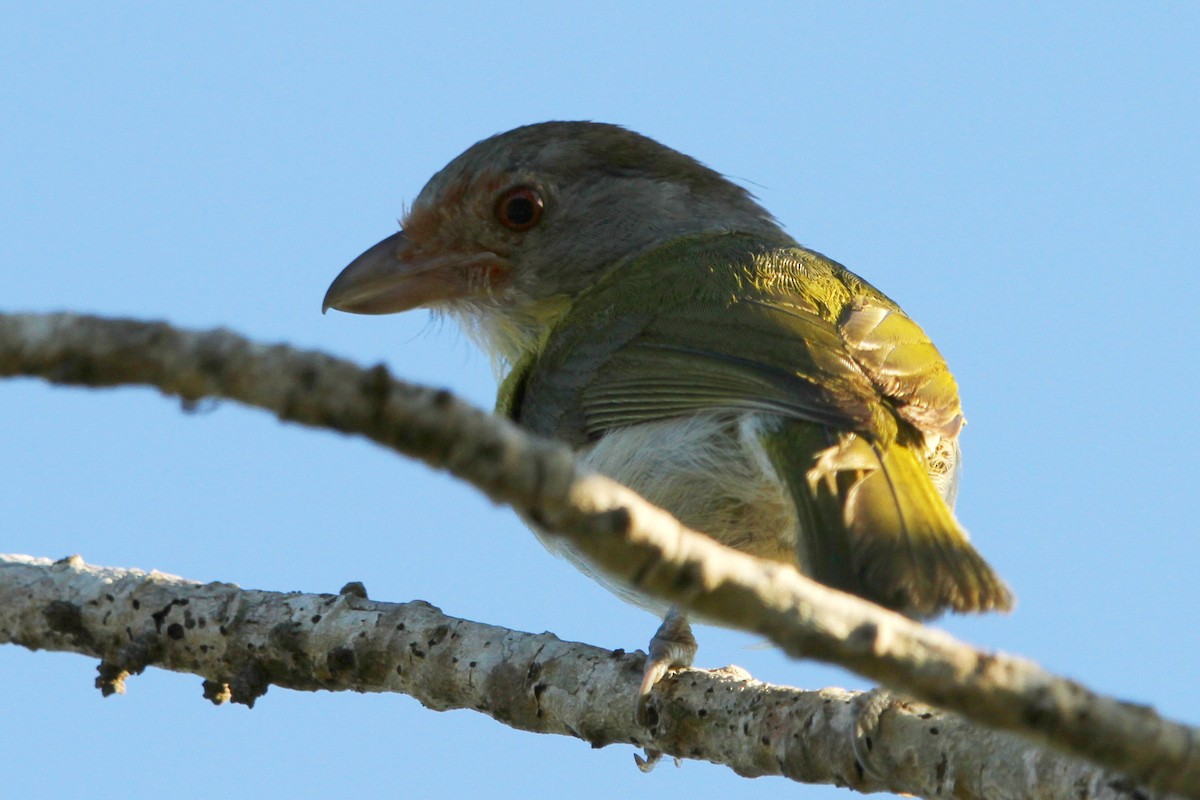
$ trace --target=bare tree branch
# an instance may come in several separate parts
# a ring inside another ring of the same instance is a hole
[[[791,655],[833,662],[989,726],[1009,730],[1129,775],[1136,783],[1200,799],[1200,731],[1162,718],[1150,708],[1099,696],[1078,683],[1054,676],[1026,659],[978,651],[946,635],[816,583],[783,565],[759,561],[690,531],[625,488],[577,467],[567,447],[529,436],[511,424],[464,405],[449,394],[394,381],[382,366],[364,372],[348,362],[287,347],[256,345],[228,331],[183,332],[166,325],[68,315],[16,315],[0,318],[0,375],[37,375],[53,382],[98,386],[144,383],[191,401],[204,397],[225,397],[270,410],[282,419],[358,434],[471,482],[496,501],[507,503],[548,531],[563,536],[604,570],[644,592],[680,604],[708,619],[765,635]]]
[[[294,689],[406,693],[434,710],[473,708],[517,729],[579,737],[596,747],[627,743],[724,764],[743,776],[780,775],[808,783],[832,783],[865,792],[888,791],[967,800],[1004,796],[1067,799],[1085,795],[1096,800],[1144,797],[1131,782],[1079,761],[1036,748],[1015,737],[974,727],[955,716],[924,707],[899,705],[890,709],[873,742],[872,759],[881,774],[864,773],[851,747],[856,694],[837,689],[813,692],[761,684],[735,668],[713,671],[685,670],[668,683],[660,703],[661,723],[653,733],[637,726],[632,711],[645,655],[612,651],[449,617],[424,602],[397,604],[370,601],[358,584],[328,595],[250,591],[225,583],[202,584],[163,574],[89,566],[77,557],[57,561],[0,555],[0,639],[35,649],[65,650],[102,658],[97,684],[107,693],[124,691],[124,678],[152,666],[204,676],[206,698],[250,705],[272,685]]]

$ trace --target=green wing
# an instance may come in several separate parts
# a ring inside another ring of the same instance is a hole
[[[929,479],[926,443],[956,436],[963,422],[956,385],[942,357],[921,329],[884,295],[834,262],[791,244],[726,233],[674,241],[625,264],[578,298],[535,357],[518,366],[502,391],[506,410],[528,428],[581,446],[614,428],[716,409],[768,413],[779,427],[764,434],[763,446],[795,500],[804,532],[798,559],[817,579],[890,606],[927,616],[946,606],[964,610],[1009,606],[1008,591],[976,553]]]
[[[841,434],[834,449],[844,468],[833,470],[826,480],[810,480],[814,464],[830,453],[828,432],[810,423],[782,419],[760,439],[778,475],[783,476],[796,505],[803,536],[799,540],[799,560],[816,580],[921,618],[932,616],[947,608],[966,612],[1010,608],[1013,600],[1007,588],[970,543],[931,480],[921,449],[896,442],[886,447],[852,434]]]
[[[569,315],[555,328],[527,374],[518,417],[530,428],[578,444],[593,439],[607,429],[716,408],[768,412],[858,432],[887,442],[895,437],[899,420],[939,436],[961,416],[956,388],[943,359],[923,333],[891,301],[835,263],[811,251],[736,235],[711,235],[674,241],[621,267],[576,300]]]

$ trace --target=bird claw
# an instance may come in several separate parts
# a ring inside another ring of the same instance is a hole
[[[644,698],[648,696],[656,684],[664,677],[673,665],[669,658],[657,657],[650,655],[647,660],[639,690],[639,697]]]
[[[658,715],[651,703],[651,694],[654,687],[667,673],[670,667],[668,662],[648,657],[637,699],[635,714],[635,720],[641,727],[652,728],[657,724]],[[655,750],[646,752],[652,759],[648,767],[639,762],[639,767],[645,772],[651,771],[658,758],[654,756]]]
[[[874,741],[879,736],[883,713],[893,704],[899,702],[900,698],[883,688],[877,687],[858,696],[855,700],[853,706],[855,717],[851,741],[853,751],[858,762],[866,774],[876,779],[881,779],[884,775],[876,763],[873,752]]]
[[[640,771],[647,774],[653,770],[661,760],[664,754],[660,751],[648,748],[644,749],[645,757],[635,752],[634,759],[637,766]]]
[[[634,753],[634,758],[639,770],[644,773],[649,773],[663,760],[664,752],[649,748],[644,748],[645,758],[638,754]],[[678,757],[673,757],[673,761],[676,768],[682,767],[682,760]]]
[[[685,616],[673,607],[668,613],[651,641],[641,683],[639,689],[635,715],[636,722],[643,727],[653,728],[659,719],[651,703],[651,694],[656,684],[664,678],[672,668],[691,666],[697,649],[697,644]],[[654,751],[647,750],[647,755],[651,758],[645,771],[649,771],[657,761],[653,756]]]

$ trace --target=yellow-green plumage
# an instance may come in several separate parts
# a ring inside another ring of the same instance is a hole
[[[884,295],[839,265],[799,246],[744,189],[682,153],[619,126],[587,122],[546,122],[518,128],[477,142],[432,177],[406,213],[402,230],[371,247],[343,270],[327,291],[323,306],[361,313],[392,313],[424,305],[452,314],[504,371],[497,407],[523,425],[573,445],[583,462],[672,512],[685,524],[743,552],[796,565],[817,579],[918,617],[942,611],[1004,609],[1012,605],[1008,590],[973,549],[953,515],[962,414],[954,378],[926,334]],[[639,695],[639,710],[670,667],[690,664],[697,646],[682,610],[657,608],[667,613],[650,646]],[[655,605],[632,587],[613,585],[575,553],[563,554],[634,603]]]
[[[688,524],[740,549],[797,564],[820,581],[908,613],[927,617],[943,609],[978,610],[1009,607],[1009,591],[973,549],[934,481],[947,485],[943,459],[954,456],[962,416],[955,382],[933,343],[887,297],[834,262],[781,238],[739,234],[705,234],[673,240],[617,266],[579,296],[515,367],[501,389],[499,408],[533,431],[558,438],[596,456],[597,466],[674,512]],[[615,457],[602,453],[613,436],[625,436],[622,452]],[[726,452],[726,463],[705,467],[705,449]],[[692,436],[673,463],[668,433],[675,438]],[[690,418],[694,433],[674,427]]]

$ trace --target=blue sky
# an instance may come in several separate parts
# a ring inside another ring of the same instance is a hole
[[[1195,617],[1197,574],[1197,297],[1200,292],[1200,11],[1192,4],[787,4],[633,4],[555,9],[507,4],[53,4],[6,4],[0,14],[0,309],[18,311],[70,310],[168,320],[187,327],[229,326],[254,338],[318,348],[456,392],[489,407],[495,390],[487,362],[458,331],[419,312],[381,319],[318,313],[325,286],[354,255],[395,229],[395,220],[433,172],[480,137],[545,118],[616,121],[680,149],[749,186],[801,242],[832,256],[891,294],[933,337],[958,376],[968,419],[959,513],[981,549],[1015,588],[1020,606],[1010,617],[944,620],[943,627],[978,644],[1024,654],[1103,691],[1156,706],[1172,717],[1200,724]],[[226,403],[192,414],[145,388],[90,392],[9,380],[0,385],[0,550],[150,569],[263,589],[326,592],[360,579],[377,600],[426,599],[451,614],[613,648],[643,648],[657,623],[545,553],[519,522],[463,485],[355,439],[301,429]],[[6,755],[5,797],[290,797],[335,793],[606,797],[654,790],[692,798],[847,795],[842,791],[746,780],[701,762],[640,775],[628,749],[518,732],[472,712],[431,713],[406,696],[315,695],[274,689],[251,711],[203,702],[199,678],[153,671],[131,681],[127,697],[100,698],[91,660],[0,647],[0,750]],[[742,665],[760,679],[810,688],[868,685],[848,673],[783,658],[749,636],[702,627],[699,666]]]

